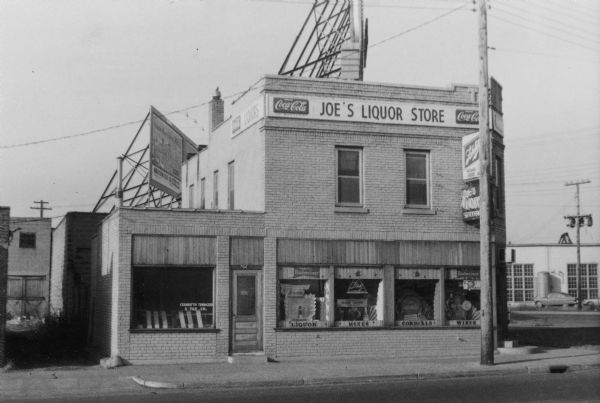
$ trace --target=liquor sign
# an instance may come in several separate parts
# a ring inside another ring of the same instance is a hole
[[[491,112],[491,122],[492,130],[502,136],[504,135],[504,130],[503,115],[500,113],[492,109]]]
[[[425,104],[414,102],[401,102],[370,100],[355,98],[339,98],[284,96],[269,95],[267,101],[267,116],[301,119],[327,120],[372,123],[445,127],[459,127],[468,128],[478,124],[479,114],[477,109],[438,104]]]
[[[261,97],[256,100],[239,114],[235,116],[232,120],[231,127],[231,138],[235,137],[240,134],[249,127],[260,120],[264,115],[264,99],[265,98]]]
[[[197,153],[197,145],[192,141],[172,123],[155,108],[151,106],[150,115],[150,149],[149,184],[174,197],[178,197],[181,192],[181,165],[185,160],[188,153]]]
[[[490,79],[490,107],[494,110],[502,114],[502,87],[492,76]]]
[[[480,217],[480,196],[479,181],[472,181],[468,182],[462,192],[462,200],[461,205],[463,213],[463,217],[464,221],[478,221]]]
[[[479,132],[476,132],[463,136],[462,141],[462,156],[463,176],[463,180],[467,181],[475,179],[479,179],[480,171],[480,157],[479,153],[480,149],[480,143]]]
[[[327,322],[323,321],[315,320],[288,320],[282,322],[282,327],[291,328],[321,328],[327,326]]]

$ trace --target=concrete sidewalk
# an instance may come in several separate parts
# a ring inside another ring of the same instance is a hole
[[[514,374],[546,373],[557,368],[576,371],[600,367],[600,348],[590,348],[547,349],[533,355],[495,355],[495,366],[480,366],[478,356],[446,358],[386,358],[318,359],[289,359],[267,364],[231,364],[227,363],[126,366],[107,370],[98,366],[47,368],[31,370],[13,370],[0,374],[0,400],[69,396],[82,396],[138,393],[147,388],[221,388],[275,386],[293,386],[317,384],[326,384],[445,378]]]

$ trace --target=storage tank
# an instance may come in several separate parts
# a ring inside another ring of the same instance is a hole
[[[537,286],[537,296],[538,298],[547,296],[550,288],[550,273],[546,271],[542,271],[537,274],[536,284]]]

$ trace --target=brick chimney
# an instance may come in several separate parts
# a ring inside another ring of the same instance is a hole
[[[219,88],[217,87],[211,101],[209,103],[209,133],[212,133],[216,127],[220,125],[224,120],[224,103],[221,98],[221,94]]]
[[[341,46],[340,53],[336,62],[337,67],[340,68],[340,79],[353,80],[358,80],[362,81],[363,77],[363,71],[364,63],[363,46],[366,46],[366,30],[363,24],[363,9],[362,0],[350,0],[350,35]]]

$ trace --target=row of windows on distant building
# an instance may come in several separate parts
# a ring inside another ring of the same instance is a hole
[[[530,301],[534,301],[534,283],[533,264],[507,264],[507,297],[508,301],[517,302]],[[597,264],[593,263],[581,264],[581,299],[587,299],[598,298],[598,285]],[[577,279],[576,264],[567,264],[567,283],[569,295],[577,297]]]

